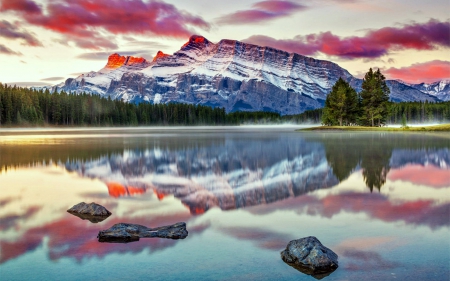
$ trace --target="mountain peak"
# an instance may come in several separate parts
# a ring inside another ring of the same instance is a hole
[[[166,54],[161,51],[158,51],[156,55],[153,59],[153,63],[154,62],[160,59],[161,58],[162,58],[170,56],[171,55]]]
[[[189,41],[188,42],[184,44],[182,48],[189,46],[203,47],[209,44],[210,42],[209,40],[202,36],[196,35],[192,35],[189,39]]]
[[[117,53],[114,53],[108,57],[108,61],[105,67],[111,69],[116,69],[121,67],[125,65],[126,66],[139,66],[144,64],[147,62],[145,58],[140,57],[126,56],[122,56]]]
[[[105,67],[111,69],[115,69],[120,67],[125,63],[126,59],[126,57],[125,56],[121,56],[117,53],[113,53],[115,54],[111,54],[108,58],[108,61]]]

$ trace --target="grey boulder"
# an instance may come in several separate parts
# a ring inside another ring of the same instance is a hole
[[[110,228],[99,232],[97,237],[99,242],[125,243],[137,241],[141,238],[153,238],[155,237],[173,239],[183,239],[188,236],[188,232],[186,229],[186,225],[183,221],[175,224],[167,226],[163,226],[155,228],[149,228],[141,225],[135,224],[119,223],[114,225]]]
[[[67,210],[70,214],[77,216],[84,220],[88,220],[92,222],[93,223],[97,223],[102,221],[109,217],[112,213],[109,211],[104,207],[98,204],[94,203],[86,204],[85,202],[81,202]]]
[[[338,268],[338,255],[328,248],[322,245],[322,244],[316,237],[311,236],[291,241],[287,245],[286,249],[281,252],[281,257],[283,261],[305,274],[311,275],[317,279],[321,279],[330,274]]]

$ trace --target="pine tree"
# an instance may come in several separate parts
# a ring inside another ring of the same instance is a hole
[[[322,119],[322,123],[326,125],[350,125],[355,123],[356,121],[358,110],[358,99],[356,91],[345,81],[341,78],[339,78],[332,88],[332,91],[328,95],[325,102],[325,106],[323,115]]]
[[[388,113],[388,109],[387,107],[389,99],[389,95],[390,91],[385,81],[385,77],[381,73],[379,69],[374,73],[371,67],[366,74],[363,81],[362,86],[361,99],[362,109],[363,113],[361,117],[362,121],[367,125],[375,126],[376,121],[378,126],[385,124]]]

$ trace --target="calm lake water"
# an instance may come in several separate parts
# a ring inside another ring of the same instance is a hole
[[[381,133],[295,132],[293,127],[219,128],[155,128],[88,130],[0,130],[0,280],[316,280],[283,263],[279,254],[289,241],[307,236],[314,236],[339,255],[339,268],[323,280],[450,280],[450,134]],[[126,244],[98,243],[97,232],[120,222],[135,223],[151,227],[173,224],[185,221],[190,235],[185,240],[146,239]],[[100,203],[114,214],[100,223],[92,223],[67,213],[68,208],[82,201]]]

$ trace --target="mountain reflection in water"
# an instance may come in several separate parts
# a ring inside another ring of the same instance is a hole
[[[127,279],[131,270],[136,279],[147,278],[150,264],[154,279],[201,280],[263,280],[307,280],[311,278],[284,264],[278,254],[290,240],[313,235],[338,254],[340,267],[325,279],[350,280],[386,280],[394,276],[398,279],[448,280],[448,245],[450,201],[450,141],[447,135],[366,133],[348,134],[337,133],[259,132],[210,131],[197,133],[188,131],[139,135],[99,135],[94,137],[61,139],[58,145],[46,142],[19,144],[5,143],[0,135],[0,220],[0,271],[5,280],[42,279]],[[154,227],[180,222],[185,221],[190,235],[183,241],[151,239],[129,244],[101,244],[95,239],[99,231],[121,222]],[[66,209],[82,201],[100,203],[113,213],[107,220],[93,223],[68,214]],[[17,270],[26,267],[29,271]]]
[[[140,195],[151,189],[162,200],[167,193],[173,195],[189,208],[192,214],[201,214],[213,207],[228,210],[269,203],[305,194],[314,190],[333,187],[345,180],[356,170],[361,170],[366,186],[371,190],[380,190],[385,183],[389,172],[412,164],[424,167],[435,167],[434,181],[445,181],[449,178],[450,156],[448,139],[434,140],[418,135],[409,136],[401,135],[392,135],[387,142],[384,134],[358,134],[324,133],[319,135],[306,135],[302,138],[284,138],[275,136],[258,141],[232,138],[214,142],[210,145],[178,149],[155,147],[143,149],[125,150],[121,153],[100,156],[94,161],[75,161],[64,164],[67,170],[76,172],[85,177],[98,178],[106,183],[110,195],[114,197]]]

